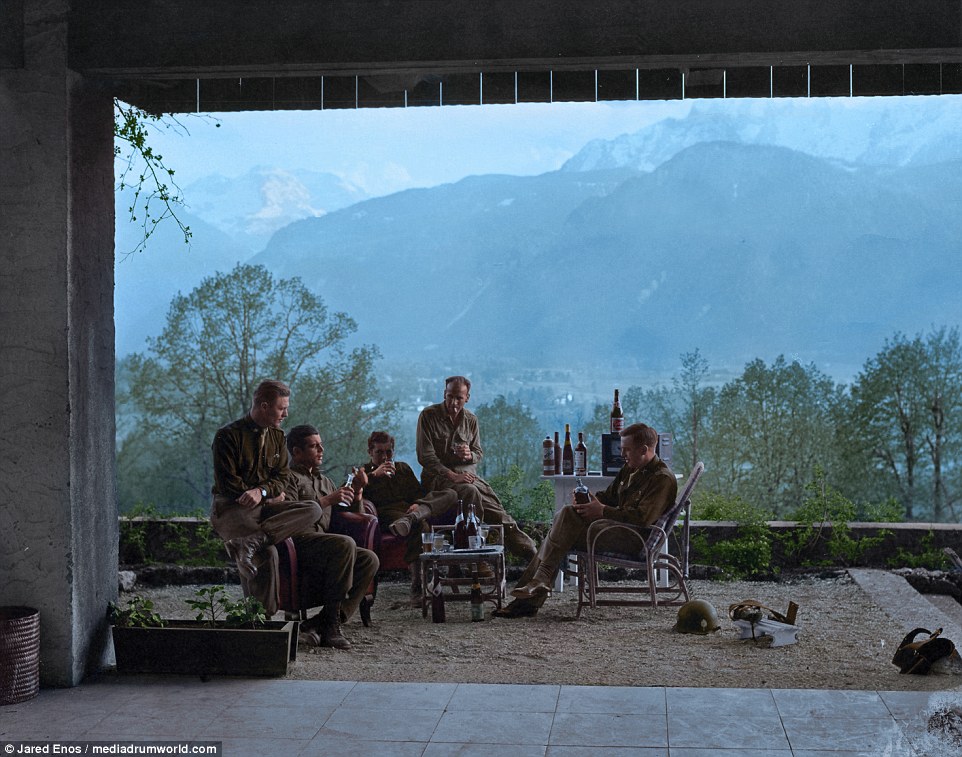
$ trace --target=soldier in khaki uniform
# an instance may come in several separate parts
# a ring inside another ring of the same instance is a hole
[[[404,560],[410,566],[412,582],[411,592],[420,599],[420,573],[417,561],[421,550],[420,533],[427,519],[451,515],[452,523],[459,499],[459,493],[450,488],[427,492],[418,480],[412,468],[406,463],[394,460],[395,438],[385,431],[374,431],[367,440],[370,460],[362,466],[368,478],[363,495],[376,509],[381,531],[388,531],[396,536],[407,538]],[[476,512],[481,513],[481,500],[476,491],[462,492],[473,498],[467,500],[475,505]]]
[[[625,464],[609,487],[591,497],[587,503],[565,506],[556,515],[552,526],[537,555],[528,565],[511,594],[517,598],[505,607],[494,612],[494,616],[511,618],[533,616],[546,600],[561,562],[572,548],[586,547],[585,539],[590,525],[593,521],[604,518],[641,526],[651,525],[674,503],[677,496],[677,481],[669,468],[655,453],[658,440],[657,431],[641,423],[630,425],[621,432],[622,452]],[[612,551],[635,552],[639,549],[638,540],[622,533],[599,538],[599,545]]]
[[[314,502],[287,499],[284,490],[288,469],[288,453],[280,426],[288,414],[290,389],[281,381],[264,381],[255,390],[250,411],[247,415],[219,429],[212,444],[214,484],[212,490],[211,522],[214,529],[225,541],[229,553],[236,562],[242,579],[254,579],[258,573],[255,558],[266,548],[296,534],[317,531],[316,524],[321,515],[320,507]]]
[[[318,503],[321,513],[316,532],[297,535],[294,540],[304,584],[312,595],[304,601],[310,606],[321,606],[320,613],[301,624],[301,640],[309,645],[347,649],[351,646],[340,630],[339,623],[349,619],[364,601],[367,590],[380,564],[374,552],[357,546],[351,536],[327,533],[331,520],[332,508],[345,501],[359,506],[367,476],[362,472],[357,473],[353,486],[337,487],[328,477],[320,473],[319,467],[323,460],[324,448],[318,429],[309,425],[300,425],[290,429],[286,442],[292,460],[284,493],[292,500],[309,500]],[[362,611],[362,617],[368,622],[366,614]],[[356,518],[369,516],[351,515]]]
[[[491,486],[477,474],[477,466],[483,456],[477,418],[464,407],[470,396],[471,383],[465,376],[453,376],[445,379],[444,402],[426,407],[418,417],[416,441],[417,456],[422,468],[421,482],[428,491],[452,489],[465,501],[480,498],[481,510],[478,514],[484,523],[504,525],[505,550],[525,560],[531,560],[536,554],[535,544],[529,536],[519,529],[513,518],[508,514]]]

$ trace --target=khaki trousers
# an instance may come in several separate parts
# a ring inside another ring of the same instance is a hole
[[[299,535],[293,538],[296,550],[302,585],[301,601],[303,607],[318,607],[339,602],[341,611],[349,618],[355,613],[379,567],[379,562],[375,553],[367,549],[359,548],[351,537],[339,534],[316,533]]]
[[[287,538],[306,532],[318,532],[317,524],[322,514],[320,505],[312,501],[286,501],[275,504],[246,508],[238,504],[234,499],[220,495],[214,495],[210,515],[211,524],[217,534],[225,541],[235,538],[245,537],[260,531],[268,537],[272,544],[276,544]]]
[[[524,586],[532,580],[539,567],[548,569],[552,580],[556,575],[561,562],[572,549],[587,549],[586,537],[592,521],[582,518],[572,506],[565,506],[556,513],[550,530],[537,554],[528,565],[517,583],[518,586]],[[637,537],[632,537],[621,531],[598,538],[598,546],[611,551],[632,553],[640,550],[640,542]],[[538,607],[544,604],[547,595],[524,601]]]

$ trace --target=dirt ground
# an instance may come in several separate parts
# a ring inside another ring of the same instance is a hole
[[[829,578],[804,576],[777,583],[691,581],[692,597],[709,601],[718,611],[722,629],[708,636],[685,635],[672,632],[678,608],[587,607],[576,620],[576,589],[551,597],[535,618],[493,619],[487,604],[485,623],[471,623],[468,603],[447,603],[447,623],[434,624],[410,604],[407,584],[382,583],[373,609],[373,625],[365,629],[356,616],[342,629],[353,645],[352,651],[301,648],[288,676],[295,679],[434,682],[522,683],[691,687],[862,689],[869,690],[941,690],[962,687],[962,675],[901,676],[890,660],[903,633],[845,573]],[[735,625],[726,617],[729,604],[749,597],[784,612],[790,600],[798,603],[799,643],[774,649],[751,640],[739,641]],[[167,587],[137,592],[152,598],[165,617],[192,617],[182,601],[198,587]],[[239,596],[239,586],[230,589]]]

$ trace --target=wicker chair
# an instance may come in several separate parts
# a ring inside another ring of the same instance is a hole
[[[597,520],[590,525],[586,539],[588,549],[576,551],[579,596],[577,613],[579,617],[584,606],[612,605],[651,606],[681,604],[691,598],[687,585],[690,518],[690,499],[695,486],[704,470],[704,463],[698,462],[694,467],[683,489],[672,506],[652,526],[642,527],[608,519]],[[599,579],[599,564],[645,570],[647,579],[644,585],[618,586],[601,586]],[[619,530],[628,531],[638,539],[639,551],[635,554],[606,552],[598,542],[605,535]],[[684,520],[678,557],[667,552],[667,540],[683,510]],[[598,598],[612,594],[628,594],[628,598]],[[665,576],[663,581],[658,581],[658,574],[663,571]]]

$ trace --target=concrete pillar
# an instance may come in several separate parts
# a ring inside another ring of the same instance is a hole
[[[66,69],[68,0],[25,0],[7,5],[4,21],[10,22],[10,7],[22,8],[21,27],[0,37],[5,49],[0,57],[0,408],[0,605],[30,605],[41,612],[41,683],[46,686],[71,686],[100,667],[109,646],[105,616],[108,602],[116,597],[118,533],[114,467],[113,186],[112,99],[108,92]]]

